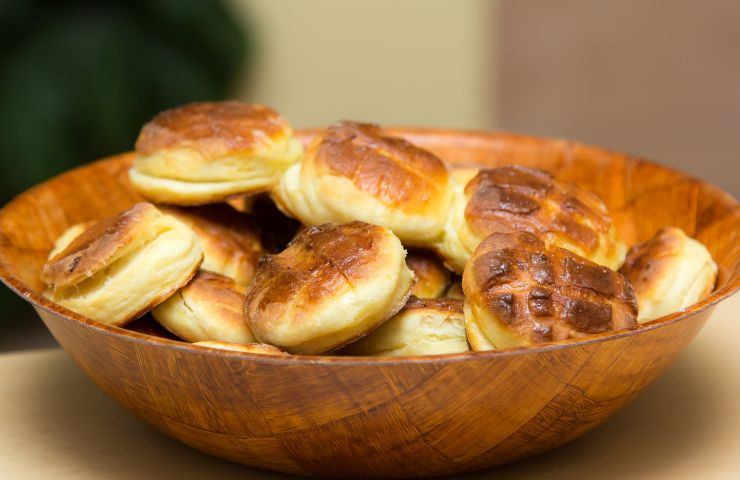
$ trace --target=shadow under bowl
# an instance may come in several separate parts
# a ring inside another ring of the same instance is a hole
[[[516,163],[550,170],[561,180],[572,182],[599,195],[606,202],[624,240],[630,244],[648,239],[660,226],[677,226],[707,245],[720,269],[715,292],[698,304],[628,332],[533,348],[412,358],[272,357],[209,349],[98,323],[44,299],[38,274],[56,237],[72,224],[111,215],[142,199],[131,189],[127,174],[133,154],[119,155],[64,173],[21,194],[0,211],[0,277],[10,288],[31,303],[55,338],[102,390],[127,409],[170,436],[207,453],[255,467],[305,475],[390,478],[445,475],[483,469],[549,450],[591,430],[624,406],[662,374],[706,322],[716,303],[733,294],[740,283],[740,209],[734,199],[714,186],[641,159],[573,142],[504,134],[432,129],[397,128],[392,131],[434,152],[454,165],[491,166]],[[316,132],[303,130],[299,135],[305,142]]]

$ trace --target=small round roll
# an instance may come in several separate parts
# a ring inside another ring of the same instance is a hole
[[[492,234],[481,243],[468,263],[463,274],[464,308],[467,337],[473,350],[486,350],[513,347],[582,337],[592,334],[636,328],[637,303],[631,286],[621,274],[557,246],[549,246],[529,232]]]
[[[456,353],[469,351],[465,330],[462,301],[452,299],[420,299],[412,296],[401,311],[367,336],[349,345],[342,352],[351,355],[374,356],[411,356]]]
[[[129,174],[133,186],[142,196],[155,202],[182,205],[194,205],[219,202],[233,195],[264,191],[271,188],[284,171],[300,157],[303,146],[292,135],[292,128],[280,115],[268,107],[232,101],[194,103],[162,112],[144,125],[136,142],[137,157]]]
[[[265,253],[260,237],[259,228],[248,216],[239,213],[224,203],[198,207],[160,207],[161,211],[178,219],[192,229],[198,237],[204,253],[204,259],[200,269],[215,272],[233,279],[240,285],[247,285],[252,279],[261,255]]]
[[[246,353],[250,353],[270,355],[288,355],[287,353],[272,345],[257,343],[242,344],[225,342],[209,341],[202,341],[200,342],[195,342],[194,345],[216,349],[234,351]]]
[[[398,238],[389,229],[361,222],[353,222],[343,225],[325,225],[308,228],[300,233],[282,253],[262,257],[254,280],[248,289],[245,312],[248,323],[258,341],[275,345],[291,353],[304,354],[316,354],[334,350],[363,336],[395,314],[406,303],[413,281],[413,273],[406,267],[404,250]]]
[[[377,125],[343,121],[331,126],[313,142],[300,162],[288,169],[273,193],[277,203],[286,213],[308,225],[316,225],[328,222],[338,224],[355,220],[360,220],[389,228],[406,244],[426,246],[441,236],[451,203],[452,195],[450,173],[444,162],[434,155],[400,138],[389,136]]]
[[[620,271],[631,283],[635,291],[639,307],[638,322],[646,322],[667,315],[690,306],[704,299],[713,289],[718,271],[710,253],[702,243],[687,236],[680,228],[670,227],[659,230],[653,238],[631,248]]]
[[[437,298],[443,296],[450,281],[450,273],[439,260],[437,257],[430,253],[422,250],[413,250],[408,253],[406,259],[407,265],[414,274],[415,282],[410,294],[419,298]]]
[[[152,310],[152,315],[159,324],[180,338],[190,342],[213,341],[236,343],[254,343],[255,339],[246,323],[243,312],[245,297],[245,288],[227,277],[201,269],[190,283]]]
[[[481,170],[467,184],[456,183],[455,197],[443,240],[438,249],[452,269],[461,273],[466,262],[483,239],[494,233],[524,231],[534,234],[550,245],[560,246],[602,265],[615,269],[621,265],[627,249],[619,237],[605,206],[599,198],[576,187],[556,181],[550,173],[541,170],[515,165]]]
[[[139,203],[130,209],[112,217],[100,221],[86,229],[43,266],[41,280],[49,286],[48,295],[50,299],[71,310],[103,323],[120,326],[136,318],[166,299],[189,281],[200,266],[203,256],[197,237],[189,228],[174,218],[163,214],[151,204]]]

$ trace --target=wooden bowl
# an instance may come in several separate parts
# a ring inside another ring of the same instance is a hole
[[[700,330],[717,303],[733,294],[740,284],[740,209],[736,201],[716,187],[669,169],[630,156],[572,142],[492,133],[475,133],[445,130],[395,129],[397,133],[433,151],[453,164],[490,166],[512,163],[541,167],[600,195],[609,207],[622,235],[629,245],[648,238],[661,226],[676,225],[706,244],[720,268],[715,292],[701,303],[625,333],[533,348],[398,359],[324,357],[273,357],[214,350],[96,323],[42,298],[39,271],[56,237],[72,223],[109,216],[139,201],[126,176],[132,154],[108,158],[61,175],[23,193],[0,211],[0,274],[7,285],[32,304],[56,339],[101,389],[127,409],[165,433],[209,454],[255,467],[305,475],[365,477],[409,477],[453,474],[486,468],[552,449],[589,431],[624,406],[661,375]],[[314,132],[301,132],[305,140]]]

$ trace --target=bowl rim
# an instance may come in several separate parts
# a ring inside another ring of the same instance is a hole
[[[651,321],[639,324],[635,329],[616,333],[610,332],[593,335],[577,340],[567,340],[539,345],[484,351],[474,351],[446,354],[394,357],[319,355],[268,355],[209,348],[182,341],[158,337],[98,322],[68,309],[48,299],[13,274],[3,253],[6,249],[0,249],[0,280],[15,293],[32,305],[68,322],[78,323],[101,334],[118,337],[134,343],[179,351],[184,351],[226,358],[235,358],[272,364],[293,364],[299,362],[306,364],[356,366],[414,364],[437,364],[533,354],[592,345],[633,336],[674,324],[705,311],[735,294],[740,288],[740,276],[733,271],[726,284],[712,292],[707,298],[689,307]],[[601,147],[565,139],[517,134],[494,130],[490,131],[427,127],[409,127],[397,126],[384,128],[389,132],[403,136],[426,136],[466,138],[474,142],[483,138],[491,140],[515,139],[540,143],[545,142],[559,142],[569,145],[584,147],[639,164],[647,164],[682,176],[719,195],[740,215],[740,205],[731,195],[715,185],[680,171],[640,157]],[[60,173],[20,193],[0,209],[1,220],[14,205],[61,177],[74,174],[74,172],[107,162],[115,163],[132,156],[133,152],[126,152],[100,159]],[[298,138],[309,138],[317,133],[321,128],[307,128],[295,131]],[[7,245],[9,241],[6,235],[0,230],[0,246]]]

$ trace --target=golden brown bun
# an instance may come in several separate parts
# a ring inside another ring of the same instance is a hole
[[[160,207],[162,212],[173,216],[192,229],[198,237],[204,253],[204,259],[200,269],[215,272],[233,279],[241,285],[247,285],[253,277],[260,256],[265,253],[261,241],[257,225],[247,216],[237,212],[223,203],[198,207]]]
[[[47,260],[51,259],[68,247],[71,242],[89,228],[97,222],[93,221],[88,221],[75,224],[70,227],[59,236],[55,242],[52,249],[47,256]]]
[[[462,287],[462,281],[454,281],[449,287],[445,293],[444,297],[454,299],[461,300],[465,299],[464,293]]]
[[[152,310],[152,315],[160,325],[179,337],[190,342],[209,341],[240,343],[253,343],[255,339],[246,323],[243,312],[245,297],[245,288],[227,277],[201,269],[190,283]]]
[[[450,281],[450,273],[438,258],[431,253],[420,250],[414,250],[409,252],[406,258],[407,265],[414,274],[415,282],[410,294],[420,298],[437,298],[443,296]]]
[[[635,291],[639,307],[638,321],[643,322],[652,320],[688,307],[698,302],[710,294],[714,286],[717,274],[717,267],[706,247],[699,242],[689,237],[679,228],[670,227],[659,230],[652,239],[631,248],[620,271],[631,283]]]
[[[438,248],[452,269],[461,272],[470,256],[481,241],[492,233],[526,231],[536,235],[548,244],[560,246],[600,264],[616,269],[621,265],[627,248],[618,236],[603,202],[594,195],[575,187],[556,181],[550,173],[541,170],[515,165],[482,170],[463,188],[458,184],[443,242]]]
[[[352,222],[344,225],[324,225],[303,230],[284,251],[276,255],[262,257],[256,276],[247,293],[245,312],[248,323],[258,341],[273,344],[291,353],[316,354],[334,350],[364,335],[388,319],[406,303],[414,277],[405,264],[405,252],[398,238],[388,229],[362,222]]]
[[[464,352],[469,350],[465,332],[462,301],[452,299],[420,299],[412,296],[402,310],[367,336],[349,345],[342,352],[351,355],[378,356],[409,356],[442,354]]]
[[[196,236],[190,229],[172,217],[163,214],[151,204],[139,203],[127,211],[95,223],[71,241],[66,248],[51,258],[42,268],[41,280],[51,288],[48,295],[52,300],[76,312],[98,321],[119,326],[141,315],[167,298],[191,279],[202,261],[202,252]]]
[[[631,286],[622,275],[559,247],[549,246],[528,232],[493,234],[482,242],[466,266],[463,276],[463,289],[465,293],[465,319],[469,343],[474,350],[512,347],[581,337],[592,334],[636,328],[637,303]]]
[[[292,128],[281,116],[268,107],[232,101],[194,103],[162,112],[143,127],[136,142],[137,157],[130,172],[131,183],[141,195],[156,202],[183,205],[193,205],[218,202],[234,195],[263,191],[272,187],[288,166],[297,161],[302,151],[302,146],[292,135]]]
[[[450,173],[444,162],[434,155],[402,139],[389,136],[377,125],[344,121],[332,125],[312,143],[301,161],[287,170],[273,194],[277,202],[284,211],[305,224],[340,223],[359,220],[389,228],[404,242],[415,245],[429,245],[441,236],[452,199]]]
[[[257,343],[242,344],[225,342],[209,341],[203,341],[199,342],[195,342],[194,345],[217,349],[235,351],[239,352],[272,355],[288,355],[287,353],[272,345]]]

